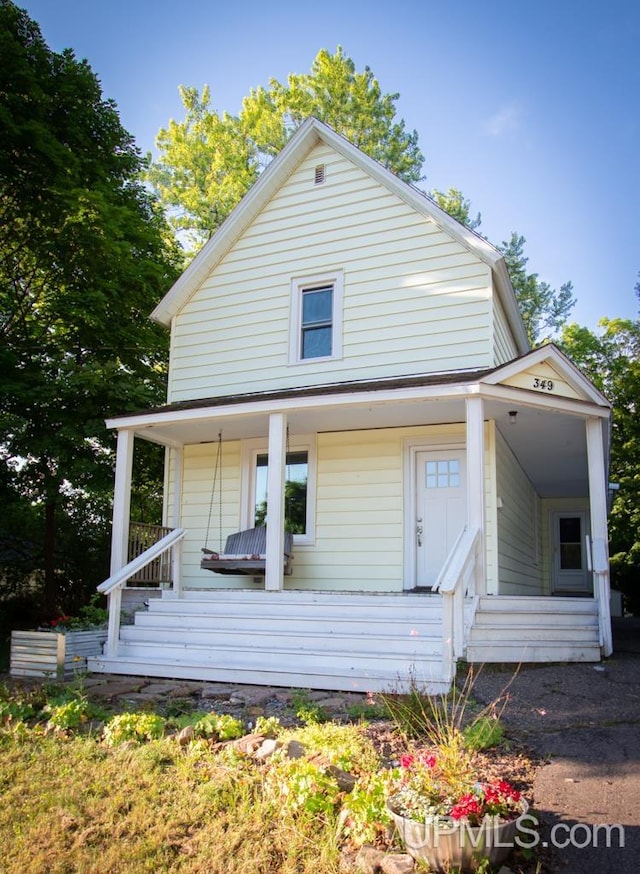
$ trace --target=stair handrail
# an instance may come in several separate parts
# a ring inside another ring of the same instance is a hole
[[[433,587],[433,591],[437,591],[443,596],[442,655],[444,679],[449,682],[453,680],[456,660],[464,654],[464,617],[465,597],[474,593],[473,581],[477,552],[481,542],[481,531],[479,527],[469,528],[465,527],[456,540]]]
[[[108,596],[108,611],[109,611],[107,640],[105,646],[105,653],[112,657],[116,657],[119,637],[121,602],[122,590],[127,580],[167,550],[177,545],[186,536],[187,530],[182,528],[176,528],[159,540],[138,556],[129,562],[96,587],[99,592]]]

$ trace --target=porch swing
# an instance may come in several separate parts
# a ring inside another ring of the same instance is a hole
[[[201,568],[219,574],[260,576],[265,574],[266,562],[266,526],[259,526],[231,534],[226,539],[224,551],[216,552],[208,547],[214,499],[218,482],[219,504],[218,514],[219,520],[219,543],[222,544],[222,469],[221,465],[222,443],[222,432],[219,432],[217,452],[214,469],[205,544],[202,550]],[[284,533],[284,575],[292,575],[292,559],[293,535],[289,532]]]

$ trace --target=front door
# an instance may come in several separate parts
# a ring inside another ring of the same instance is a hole
[[[587,513],[579,512],[558,512],[553,515],[553,591],[558,594],[575,594],[586,595],[591,593],[591,586],[590,575],[587,568],[586,555]]]
[[[466,454],[464,450],[439,450],[435,451],[417,451],[416,456],[416,514],[414,530],[416,581],[416,587],[432,587],[466,522]]]

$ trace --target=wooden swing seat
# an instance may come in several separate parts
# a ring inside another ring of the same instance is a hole
[[[201,563],[201,568],[220,574],[245,574],[255,576],[264,575],[266,562],[266,526],[261,526],[232,534],[228,536],[223,553],[217,553],[206,548],[202,548],[203,556]],[[293,536],[289,531],[284,533],[284,575],[292,575],[292,558]]]

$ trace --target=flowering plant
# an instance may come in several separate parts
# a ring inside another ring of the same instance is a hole
[[[395,772],[387,802],[393,811],[403,817],[421,822],[436,822],[442,820],[465,820],[472,826],[480,825],[486,815],[504,820],[516,819],[522,812],[521,794],[506,780],[497,780],[484,784],[473,781],[467,761],[457,773],[449,771],[446,757],[442,762],[434,754],[408,754],[400,757],[399,768]]]
[[[88,630],[105,626],[108,620],[108,611],[97,603],[100,596],[94,595],[91,599],[89,603],[80,609],[78,616],[74,617],[64,614],[60,615],[41,626],[39,630],[51,630],[61,632],[72,630]]]

